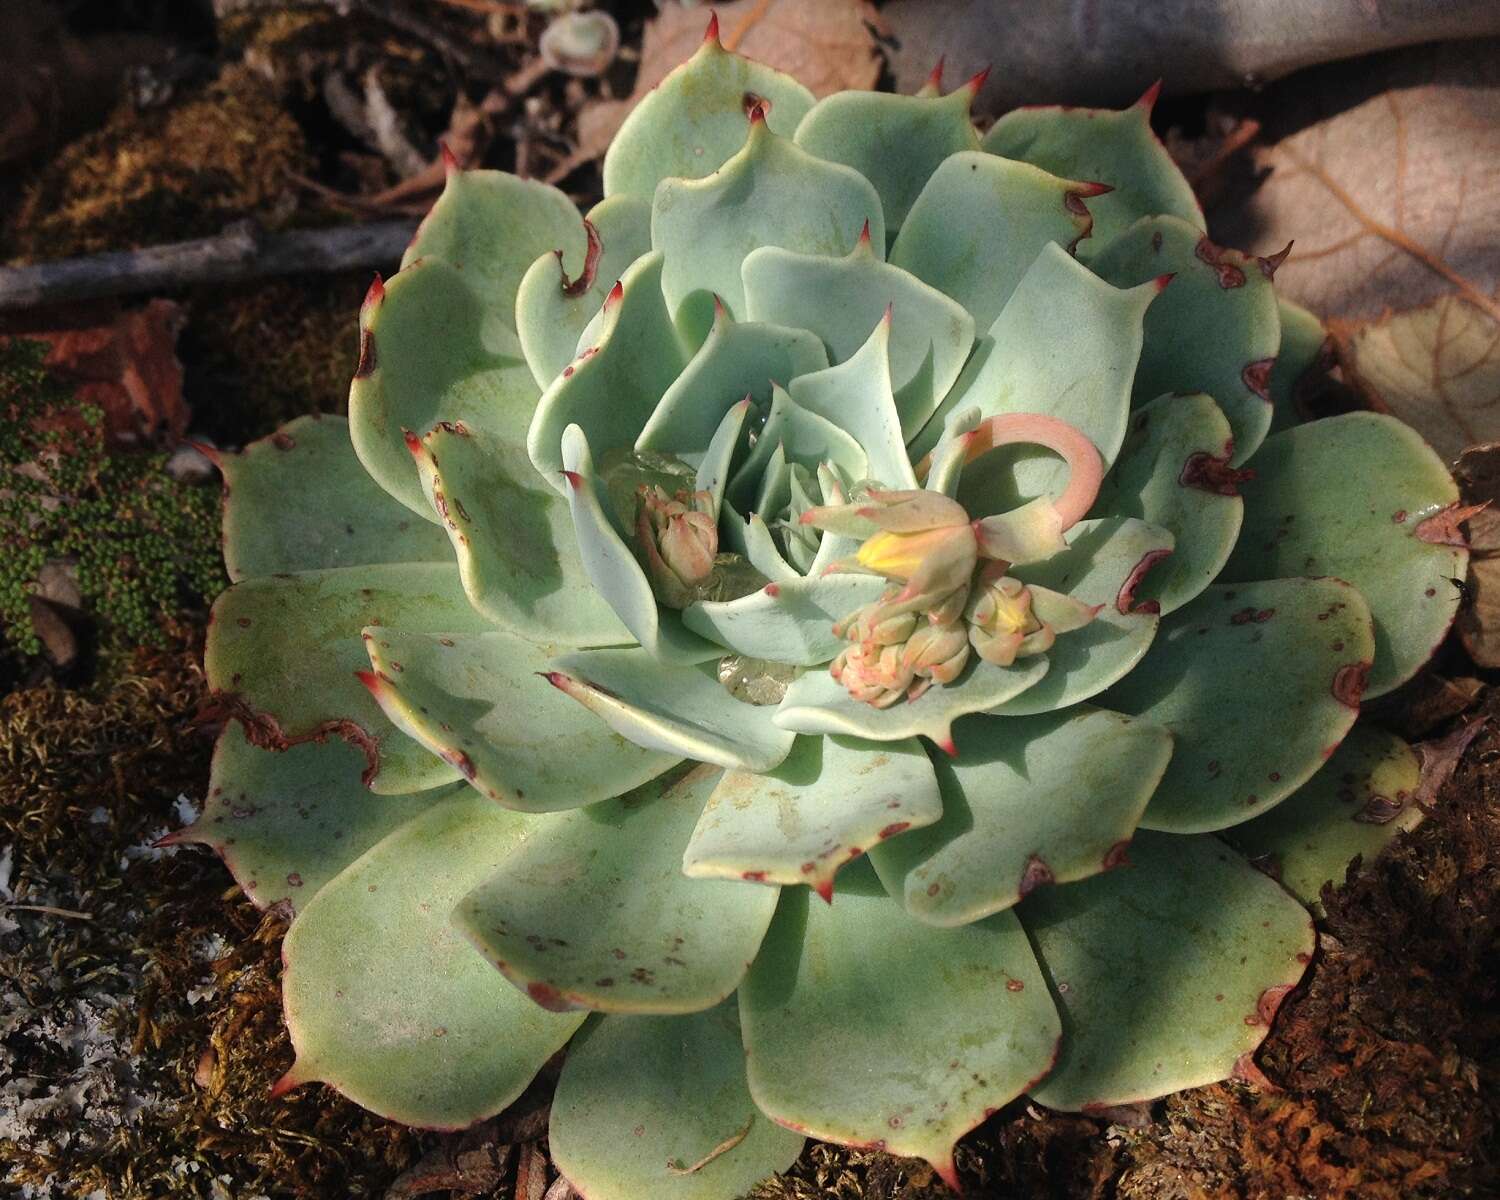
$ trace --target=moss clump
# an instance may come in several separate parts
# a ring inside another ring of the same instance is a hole
[[[154,849],[152,842],[187,819],[207,777],[213,738],[195,719],[205,697],[200,636],[188,627],[168,624],[168,649],[135,654],[115,681],[76,692],[48,685],[0,696],[0,900],[0,1193],[70,1200],[218,1200],[261,1196],[374,1198],[431,1143],[432,1137],[377,1119],[325,1088],[306,1088],[274,1101],[267,1090],[293,1059],[281,1015],[279,943],[285,915],[259,912],[241,897],[218,861],[197,849]]]
[[[197,96],[169,108],[140,113],[122,104],[102,128],[68,145],[40,171],[24,196],[9,232],[9,254],[44,259],[142,246],[161,241],[166,230],[172,240],[214,235],[234,220],[251,217],[272,228],[291,215],[296,203],[290,173],[307,173],[310,162],[303,134],[295,120],[279,105],[269,84],[243,64],[229,67]]]
[[[0,344],[0,617],[10,651],[34,655],[41,649],[31,627],[29,601],[41,568],[50,561],[74,563],[83,603],[102,625],[102,648],[161,644],[161,619],[187,606],[202,607],[224,584],[217,534],[218,496],[214,490],[177,483],[166,473],[164,453],[113,453],[106,443],[103,410],[79,400],[44,367],[46,344],[18,339]]]

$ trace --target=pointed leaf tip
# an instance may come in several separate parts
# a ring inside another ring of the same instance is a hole
[[[1285,247],[1280,251],[1268,256],[1262,256],[1257,259],[1261,271],[1267,279],[1273,279],[1276,272],[1289,256],[1294,245],[1294,241],[1289,241]]]
[[[362,303],[362,308],[367,310],[376,307],[383,300],[385,292],[382,275],[376,270]]]
[[[937,92],[941,91],[945,66],[946,55],[940,55],[927,80],[927,86]]]
[[[1075,195],[1086,199],[1109,193],[1115,190],[1113,185],[1097,181],[1083,181],[1074,191]]]
[[[767,107],[763,100],[757,97],[747,110],[747,115],[751,126],[764,125],[767,118]]]
[[[378,698],[381,688],[380,676],[375,672],[368,670],[356,670],[354,674],[356,678],[372,695]]]
[[[623,284],[621,280],[617,280],[606,296],[604,303],[604,308],[609,311],[620,303],[623,297]]]
[[[984,85],[993,67],[987,65],[968,80],[965,86],[969,92],[971,99],[977,96]]]
[[[414,457],[419,456],[423,453],[423,446],[420,438],[413,430],[403,428],[402,433],[404,442],[408,450]]]
[[[441,137],[438,141],[440,156],[446,175],[451,175],[463,169],[445,138]]]
[[[1133,107],[1144,109],[1148,115],[1152,111],[1161,93],[1163,85],[1163,80],[1159,79],[1152,83],[1135,103]]]
[[[719,19],[716,12],[711,12],[704,36],[703,41],[707,42],[720,43],[720,32]]]
[[[871,241],[870,225],[868,217],[864,221],[861,232],[858,239],[858,244],[868,246]]]
[[[561,473],[573,490],[578,491],[583,487],[583,481],[581,475],[577,472],[565,469]]]
[[[1158,293],[1164,290],[1172,281],[1175,277],[1175,272],[1168,272],[1156,277],[1152,282]]]
[[[827,904],[831,906],[833,901],[834,889],[834,879],[831,877],[818,883],[814,889],[821,899]]]
[[[713,293],[713,320],[716,325],[727,321],[728,317],[728,313],[722,299],[717,293]]]
[[[947,1187],[957,1196],[963,1196],[963,1188],[953,1158],[950,1156],[941,1161],[934,1161],[930,1163],[934,1171]]]
[[[941,750],[950,757],[957,758],[959,752],[951,733],[947,737],[936,743]]]

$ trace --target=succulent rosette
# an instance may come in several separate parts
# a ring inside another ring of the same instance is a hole
[[[955,1139],[1019,1094],[1070,1111],[1143,1100],[1254,1069],[1251,1054],[1316,947],[1308,909],[1323,881],[1412,821],[1413,753],[1388,733],[1354,727],[1361,700],[1410,678],[1447,632],[1466,565],[1453,480],[1413,431],[1372,412],[1298,423],[1291,392],[1323,341],[1317,321],[1273,295],[1276,264],[1212,244],[1192,192],[1148,127],[1151,96],[1123,112],[1039,107],[1009,113],[981,139],[969,117],[974,85],[905,96],[846,91],[818,101],[792,79],[725,51],[712,28],[702,47],[633,110],[604,160],[605,199],[583,219],[558,190],[497,172],[454,170],[394,278],[368,295],[348,418],[305,418],[224,461],[229,589],[215,606],[206,671],[228,713],[204,816],[176,839],[212,844],[256,903],[292,905],[283,988],[296,1061],[279,1088],[322,1080],[379,1114],[420,1126],[458,1128],[501,1110],[566,1045],[549,1132],[556,1163],[589,1200],[732,1197],[795,1159],[804,1135],[926,1158],[951,1182]]]

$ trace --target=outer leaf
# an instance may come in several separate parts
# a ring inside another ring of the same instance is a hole
[[[686,364],[689,355],[664,306],[661,290],[663,261],[659,254],[650,254],[633,263],[602,310],[596,343],[560,374],[539,401],[527,437],[527,449],[536,468],[560,490],[565,490],[561,437],[570,424],[580,426],[601,455],[615,448],[632,446],[654,408]]]
[[[494,872],[531,828],[530,820],[471,793],[453,798],[383,840],[325,887],[294,923],[285,940],[284,1003],[297,1060],[276,1090],[315,1080],[330,1083],[355,1102],[387,1118],[424,1127],[459,1128],[499,1111],[520,1095],[540,1067],[564,1044],[583,1019],[581,1014],[548,1014],[510,986],[449,924],[449,912],[464,893]]]
[[[593,1200],[716,1200],[745,1193],[765,1176],[787,1168],[799,1154],[804,1138],[781,1128],[757,1111],[745,1083],[737,1006],[731,1001],[706,1012],[676,1017],[607,1016],[589,1025],[571,1043],[551,1108],[549,1146],[558,1166],[575,1188]]]
[[[716,317],[704,344],[665,393],[636,440],[636,450],[673,454],[694,465],[702,457],[725,414],[748,394],[761,407],[770,403],[773,383],[785,384],[795,377],[828,366],[827,356],[817,338],[804,330],[760,322],[735,322],[724,312]]]
[[[562,446],[566,467],[570,508],[581,559],[590,581],[638,642],[652,655],[670,662],[698,662],[717,655],[717,648],[686,629],[677,614],[660,608],[642,566],[621,538],[603,507],[588,443],[579,427],[573,426],[566,431]]]
[[[1376,654],[1366,691],[1369,696],[1380,696],[1415,674],[1443,641],[1462,600],[1451,579],[1464,579],[1469,555],[1465,548],[1423,540],[1437,531],[1425,522],[1460,499],[1458,489],[1441,460],[1412,429],[1388,415],[1360,412],[1319,420],[1274,436],[1255,457],[1256,482],[1247,492],[1245,526],[1224,573],[1226,582],[1286,573],[1329,574],[1348,580],[1365,595],[1375,619]]]
[[[431,258],[410,265],[381,289],[373,289],[361,312],[361,357],[349,393],[350,436],[357,456],[371,477],[396,499],[432,522],[438,521],[411,462],[404,432],[423,434],[443,421],[459,423],[509,445],[520,446],[537,400],[537,388],[518,352],[518,342],[502,311],[488,307],[457,268]]]
[[[460,426],[444,425],[409,443],[419,474],[451,539],[465,591],[474,607],[496,624],[529,637],[577,645],[603,645],[629,640],[628,630],[592,585],[582,562],[568,504],[539,478],[523,452]]]
[[[210,690],[244,720],[253,740],[272,747],[336,734],[360,746],[367,758],[366,782],[376,791],[393,795],[420,790],[458,778],[455,770],[396,731],[355,678],[368,662],[359,631],[369,625],[398,627],[414,632],[478,633],[489,626],[468,604],[453,565],[412,563],[356,567],[250,579],[231,587],[214,602],[205,654],[205,669]]]
[[[747,596],[727,602],[693,604],[682,613],[686,627],[738,654],[805,666],[814,666],[830,661],[847,643],[832,632],[833,624],[863,604],[877,600],[889,583],[875,576],[835,575],[827,577],[808,577],[773,583]]]
[[[1130,866],[1065,887],[1041,889],[1017,909],[1030,935],[1063,1018],[1062,1052],[1052,1073],[1030,1094],[1053,1109],[1076,1110],[1132,1103],[1224,1079],[1243,1064],[1264,1037],[1279,1002],[1301,977],[1317,941],[1307,910],[1214,838],[1161,835],[1141,831],[1130,846]]]
[[[1225,832],[1224,839],[1308,905],[1317,906],[1324,883],[1340,884],[1346,868],[1357,855],[1370,863],[1400,833],[1414,829],[1423,819],[1423,810],[1413,799],[1420,781],[1420,766],[1415,752],[1398,737],[1366,725],[1357,725],[1326,766],[1293,796],[1270,813]]]
[[[619,797],[551,821],[512,855],[495,875],[464,898],[455,917],[460,929],[510,980],[544,1007],[658,1014],[692,1012],[712,1007],[733,993],[757,951],[775,907],[776,892],[727,882],[688,880],[681,871],[681,854],[701,810],[722,772],[701,765],[685,773],[678,771]]]
[[[1059,710],[1095,696],[1131,671],[1146,653],[1157,631],[1159,619],[1149,606],[1142,608],[1133,601],[1132,584],[1144,575],[1149,579],[1162,555],[1174,554],[1172,534],[1149,523],[1128,518],[1081,521],[1068,532],[1068,549],[1044,561],[1014,569],[1015,577],[1068,595],[1085,603],[1104,606],[1085,627],[1060,635],[1048,652],[1050,669],[1039,683],[990,711],[1000,716],[1022,716]]]
[[[883,247],[884,227],[879,198],[868,181],[850,168],[817,159],[774,134],[763,121],[753,121],[742,148],[708,179],[665,179],[653,197],[652,247],[666,255],[662,283],[669,309],[690,334],[710,327],[714,295],[735,315],[746,312],[740,265],[750,252],[766,244],[823,255],[843,254],[868,220],[872,240]]]
[[[940,99],[861,91],[840,91],[816,103],[796,129],[796,144],[819,158],[848,165],[870,180],[878,192],[889,228],[899,230],[927,180],[951,153],[978,150],[979,140],[969,115],[974,92],[965,86]]]
[[[1047,1072],[1056,1052],[1059,1020],[1023,931],[1010,913],[952,930],[935,930],[910,919],[883,891],[861,863],[845,872],[850,882],[831,907],[809,905],[806,891],[786,891],[762,950],[740,992],[750,1090],[760,1108],[784,1125],[825,1140],[924,1157],[956,1188],[952,1148],[959,1137]]]
[[[516,329],[515,302],[520,281],[538,255],[560,249],[568,269],[576,273],[583,267],[584,239],[572,201],[554,186],[498,171],[449,169],[442,194],[422,222],[400,263],[404,269],[421,258],[441,260],[458,269],[490,315],[512,330]]]
[[[1122,111],[1069,107],[1024,107],[1013,110],[998,120],[983,140],[983,149],[1010,158],[1021,159],[1065,178],[1096,180],[1114,189],[1092,200],[1089,209],[1095,221],[1092,237],[1080,248],[1085,259],[1141,217],[1165,213],[1184,219],[1202,230],[1207,224],[1192,189],[1149,125],[1154,93],[1149,91],[1141,101]]]
[[[945,159],[924,185],[890,251],[890,261],[959,301],[972,314],[977,329],[989,329],[1042,249],[1053,243],[1069,251],[1088,234],[1092,224],[1082,198],[1097,191],[1088,184],[1056,177],[1034,166],[974,150],[954,154]]]
[[[871,847],[908,830],[930,825],[942,815],[942,801],[929,759],[917,741],[872,743],[850,738],[799,738],[787,759],[772,771],[760,774],[737,771],[726,773],[708,800],[682,859],[682,871],[694,878],[742,879],[785,885],[807,884],[831,900],[836,871]]]
[[[1239,536],[1244,513],[1240,490],[1249,478],[1229,467],[1233,444],[1229,423],[1211,397],[1198,394],[1162,396],[1141,408],[1134,417],[1114,469],[1106,478],[1093,511],[1141,518],[1175,535],[1174,555],[1153,568],[1134,592],[1139,604],[1156,603],[1165,615],[1191,600],[1218,577]],[[1273,571],[1256,577],[1271,577],[1301,572]]]
[[[450,553],[440,531],[395,502],[371,479],[351,450],[347,421],[340,417],[317,414],[296,419],[236,454],[214,455],[224,477],[223,546],[228,578],[236,582],[249,576],[387,562],[448,562]]]
[[[1277,359],[1272,369],[1268,385],[1272,397],[1273,409],[1271,432],[1275,433],[1300,423],[1314,414],[1305,411],[1305,396],[1308,388],[1317,388],[1320,375],[1333,363],[1333,346],[1327,331],[1318,317],[1303,307],[1282,297],[1278,297],[1278,310],[1281,338]]]
[[[749,320],[776,320],[814,332],[824,341],[834,362],[844,362],[859,351],[889,306],[894,312],[889,350],[892,384],[904,438],[916,433],[945,396],[963,367],[974,339],[974,320],[961,305],[904,270],[881,261],[868,238],[861,237],[847,257],[839,258],[802,254],[770,246],[753,251],[741,266]]]
[[[1172,755],[1172,738],[1162,727],[1084,706],[1040,717],[1004,720],[981,717],[966,718],[955,731],[959,757],[935,763],[942,794],[943,818],[936,824],[873,848],[870,859],[888,890],[917,919],[938,926],[963,925],[1007,908],[1044,883],[1071,883],[1119,865],[1141,815]]]
[[[221,733],[215,747],[207,795],[201,816],[192,824],[169,835],[170,844],[200,843],[211,847],[222,859],[247,896],[259,909],[283,902],[301,910],[328,881],[386,836],[461,790],[449,787],[402,796],[372,796],[359,781],[364,759],[359,750],[337,739],[299,745],[277,753],[252,746],[239,726],[231,724]]]
[[[541,389],[549,386],[574,358],[582,333],[603,304],[608,292],[635,260],[650,251],[650,199],[624,194],[610,197],[594,207],[586,218],[596,231],[600,247],[597,262],[568,274],[569,261],[550,252],[540,255],[521,279],[514,299],[516,324],[521,347],[534,378]]]
[[[953,753],[952,722],[962,715],[989,710],[1036,684],[1047,673],[1049,662],[1044,654],[1020,659],[1012,666],[1004,669],[973,656],[955,683],[934,687],[913,703],[900,703],[883,710],[853,699],[825,669],[811,669],[792,683],[774,717],[778,728],[806,734],[845,734],[884,742],[922,735]]]
[[[675,756],[641,750],[547,687],[541,677],[558,648],[499,632],[446,636],[375,628],[364,631],[373,673],[366,684],[386,715],[404,732],[457,769],[481,793],[508,808],[525,812],[550,812],[592,804],[650,780],[674,764]]]
[[[1286,798],[1319,769],[1353,725],[1374,646],[1368,607],[1355,589],[1337,579],[1296,579],[1213,587],[1163,621],[1157,638],[1139,666],[1101,698],[1105,706],[1146,718],[1169,729],[1176,740],[1173,760],[1141,823],[1145,827],[1183,833],[1221,829],[1255,817]]]
[[[869,477],[892,489],[914,489],[917,485],[905,447],[900,414],[895,403],[890,366],[890,346],[893,321],[888,309],[886,318],[876,323],[862,347],[844,362],[794,380],[788,390],[795,403],[845,429],[857,441],[867,457]]]
[[[772,769],[788,755],[794,737],[771,722],[774,709],[743,704],[718,683],[715,666],[667,667],[640,649],[583,651],[557,659],[549,680],[635,744],[722,766],[760,772]]]
[[[1123,292],[1103,282],[1067,255],[1060,246],[1048,245],[1037,258],[976,350],[945,402],[911,446],[914,459],[936,445],[947,414],[977,407],[982,418],[1004,413],[1042,411],[1076,426],[1093,441],[1107,466],[1114,461],[1127,431],[1132,380],[1142,344],[1143,316],[1160,291],[1152,283]],[[1065,471],[1050,452],[1006,446],[975,461],[964,472],[959,494],[973,516],[980,517],[1017,506],[1022,500],[1062,490]]]
[[[747,94],[762,99],[767,105],[766,121],[774,132],[790,138],[813,103],[813,95],[793,79],[773,69],[726,51],[712,31],[697,52],[685,63],[675,69],[631,110],[607,151],[603,169],[605,194],[630,193],[651,200],[659,182],[669,178],[697,179],[718,171],[744,143]]]
[[[1171,286],[1145,316],[1145,339],[1133,390],[1138,404],[1168,392],[1210,394],[1228,419],[1234,436],[1233,465],[1239,465],[1255,453],[1270,427],[1272,409],[1268,381],[1280,341],[1279,317],[1271,278],[1279,260],[1259,259],[1213,245],[1197,226],[1178,218],[1166,216],[1142,219],[1101,248],[1091,263],[1101,277],[1123,288],[1172,273]]]

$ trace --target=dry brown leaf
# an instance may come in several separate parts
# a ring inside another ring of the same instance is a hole
[[[1431,304],[1366,323],[1334,319],[1329,323],[1346,377],[1378,408],[1389,411],[1420,431],[1444,458],[1452,460],[1474,443],[1500,440],[1500,322],[1465,300],[1449,295]]]
[[[1266,178],[1246,200],[1210,215],[1222,239],[1251,251],[1271,252],[1295,238],[1295,251],[1277,273],[1278,290],[1319,313],[1351,320],[1376,320],[1388,310],[1406,311],[1455,293],[1499,315],[1494,299],[1500,280],[1500,58],[1492,43],[1478,42],[1422,48],[1307,72],[1266,91],[1262,126],[1267,144],[1256,155]]]
[[[820,97],[841,89],[871,89],[879,77],[881,62],[868,24],[876,19],[867,0],[735,0],[714,5],[725,46],[791,75]],[[593,157],[603,153],[627,113],[674,68],[691,56],[703,40],[709,9],[666,5],[647,26],[642,43],[640,65],[632,97],[623,101],[603,101],[586,108],[579,116],[580,156]]]
[[[117,444],[129,445],[154,440],[176,443],[186,431],[190,413],[182,396],[182,367],[176,356],[176,342],[184,321],[182,307],[171,301],[156,298],[141,308],[122,313],[110,324],[24,334],[51,344],[46,363],[75,386],[80,400],[103,409],[108,437]]]
[[[1490,503],[1490,507],[1470,518],[1467,524],[1473,552],[1470,560],[1467,597],[1457,619],[1458,632],[1471,658],[1482,667],[1500,667],[1500,442],[1470,447],[1461,455],[1453,471],[1466,504]]]

